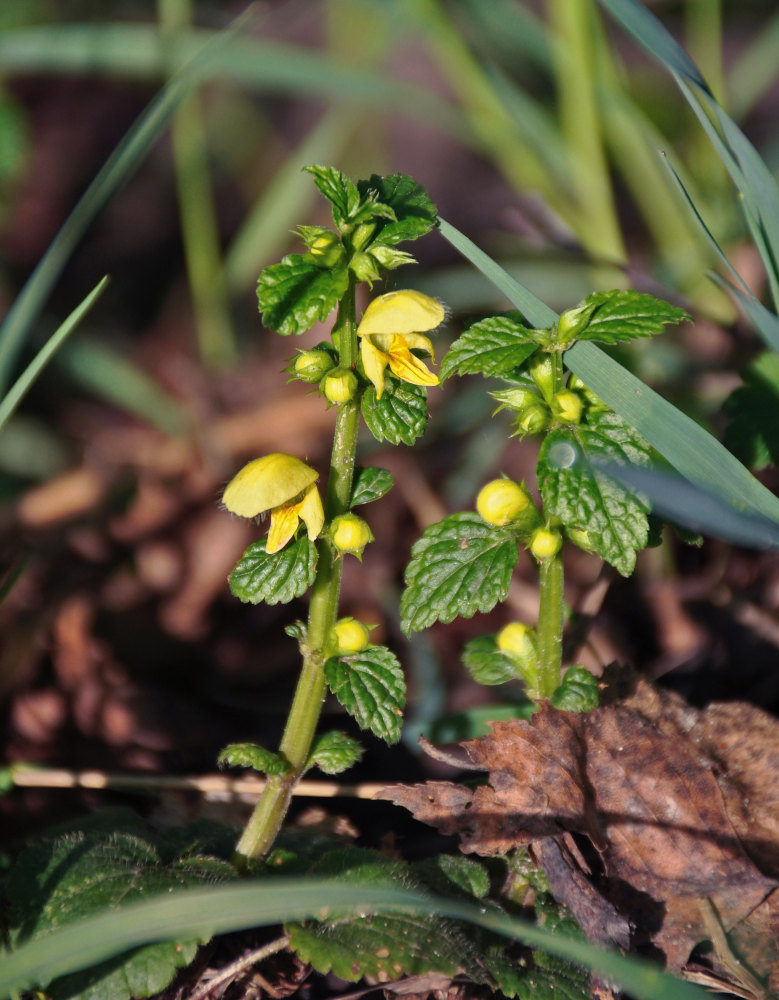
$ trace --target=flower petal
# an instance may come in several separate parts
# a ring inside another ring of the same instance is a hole
[[[370,339],[364,338],[361,343],[361,357],[366,377],[375,385],[377,399],[381,399],[385,387],[384,371],[389,360],[388,355],[379,350]]]
[[[423,362],[410,353],[403,336],[395,335],[389,354],[389,365],[392,372],[404,381],[417,385],[426,386],[434,386],[439,384],[439,378],[427,369]]]
[[[251,518],[265,511],[279,506],[297,497],[318,479],[318,473],[296,457],[283,453],[273,453],[246,464],[228,484],[223,493],[222,502],[226,509],[239,516]]]
[[[398,333],[402,334],[432,330],[441,324],[445,317],[445,310],[439,301],[414,290],[402,290],[384,294],[371,301],[365,311],[357,330],[357,335],[362,337],[377,333]]]
[[[270,528],[266,543],[266,552],[270,554],[277,552],[285,546],[294,535],[300,521],[299,512],[302,503],[279,506],[271,512],[271,521]]]
[[[316,486],[312,485],[306,493],[299,507],[299,516],[306,525],[308,536],[311,541],[315,540],[321,532],[324,524],[324,512],[319,492]]]

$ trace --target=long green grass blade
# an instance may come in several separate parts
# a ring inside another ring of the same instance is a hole
[[[558,315],[536,296],[513,278],[487,254],[457,229],[443,219],[439,217],[439,230],[442,236],[502,292],[523,315],[533,327],[541,329],[548,327],[557,321]]]
[[[779,499],[765,487],[722,445],[702,427],[638,379],[593,344],[581,341],[564,354],[565,364],[614,410],[640,432],[652,445],[681,475],[719,497],[738,511],[749,512],[779,523]]]
[[[654,15],[636,0],[600,0],[601,4],[644,48],[673,74],[681,90],[743,197],[746,218],[756,244],[761,253],[775,303],[779,308],[779,190],[769,170],[751,143],[715,99],[697,67]],[[718,127],[711,122],[712,115]]]
[[[45,937],[26,944],[5,955],[0,970],[0,995],[36,983],[46,984],[56,977],[85,968],[150,941],[186,938],[210,939],[211,935],[287,921],[323,917],[334,912],[407,912],[459,919],[512,938],[595,971],[620,984],[638,1000],[705,1000],[707,994],[690,984],[676,980],[645,961],[601,949],[584,940],[575,939],[461,902],[421,894],[407,889],[366,886],[354,887],[331,881],[281,878],[239,885],[180,891],[73,923]]]
[[[109,283],[109,277],[105,276],[92,291],[71,313],[48,340],[11,387],[0,403],[0,430],[4,427],[51,358],[94,305]]]
[[[755,327],[769,347],[779,352],[779,317],[769,311],[754,295],[733,267],[699,213],[694,202],[678,174],[665,156],[664,158],[666,165],[688,205],[692,214],[716,255],[732,277],[735,285],[713,276],[713,280],[723,284],[738,300]]]
[[[680,477],[654,469],[633,466],[601,465],[602,470],[624,484],[639,491],[649,499],[654,513],[673,523],[678,524],[699,533],[716,537],[739,545],[767,550],[779,550],[779,523],[740,512],[710,492]]]

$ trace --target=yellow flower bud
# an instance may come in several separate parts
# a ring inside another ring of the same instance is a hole
[[[534,382],[547,402],[551,400],[554,390],[555,372],[553,359],[549,353],[539,350],[531,358],[528,364],[528,370]]]
[[[334,518],[331,527],[331,536],[333,543],[338,551],[344,554],[352,554],[360,558],[365,547],[374,537],[369,526],[363,519],[352,513],[348,513]]]
[[[518,519],[523,512],[533,505],[533,501],[527,491],[520,485],[509,479],[501,478],[490,482],[483,487],[477,496],[476,505],[477,511],[486,522],[494,526],[504,526]]]
[[[358,386],[357,378],[353,372],[342,368],[338,368],[325,376],[322,385],[322,390],[327,400],[334,404],[341,404],[347,402],[353,398]]]
[[[514,622],[505,626],[496,637],[496,644],[501,651],[512,653],[526,657],[529,652],[534,651],[534,630],[529,626],[520,622]]]
[[[313,349],[300,352],[294,361],[293,369],[296,376],[303,381],[310,383],[318,383],[326,373],[334,367],[334,361],[332,356],[327,350]]]
[[[515,424],[517,435],[523,438],[527,435],[538,434],[542,432],[548,425],[550,417],[550,412],[547,406],[540,402],[529,405],[521,411]]]
[[[369,644],[369,629],[367,625],[350,617],[338,620],[331,633],[332,643],[336,650],[333,655],[344,656],[363,651]]]
[[[555,556],[560,550],[562,546],[562,537],[559,532],[545,528],[537,528],[531,537],[530,546],[530,550],[534,557],[540,561]]]
[[[576,424],[580,421],[583,408],[583,401],[581,396],[569,389],[565,389],[555,394],[553,398],[551,406],[552,412],[557,419],[565,423]]]

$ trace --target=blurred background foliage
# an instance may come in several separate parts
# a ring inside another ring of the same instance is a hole
[[[258,711],[273,732],[275,707],[286,702],[295,655],[278,609],[233,607],[223,580],[254,532],[217,511],[219,490],[242,460],[279,448],[322,462],[332,417],[299,386],[285,390],[280,371],[289,355],[322,339],[320,329],[291,344],[260,327],[253,287],[260,269],[296,247],[295,225],[329,222],[303,165],[327,162],[352,175],[407,172],[426,187],[442,214],[554,309],[568,308],[594,288],[636,286],[691,309],[698,323],[666,338],[636,345],[619,359],[721,435],[725,403],[747,365],[761,388],[760,340],[707,275],[719,262],[659,151],[663,151],[715,239],[758,297],[767,281],[729,177],[673,81],[607,20],[595,0],[280,0],[254,3],[189,0],[17,0],[0,6],[0,227],[0,379],[6,388],[106,273],[111,283],[0,433],[0,493],[6,592],[0,683],[12,756],[69,763],[100,762],[144,769],[208,766],[225,741],[254,733]],[[758,558],[715,547],[713,557],[694,556],[686,599],[712,603],[703,625],[669,589],[677,573],[668,547],[647,554],[635,582],[627,580],[594,634],[594,664],[625,658],[659,675],[681,665],[720,664],[724,691],[735,642],[750,631],[757,700],[778,698],[760,669],[778,641],[762,615],[779,601],[777,579]],[[481,379],[430,396],[436,418],[420,451],[370,455],[394,470],[400,488],[376,507],[378,541],[366,558],[367,586],[346,574],[343,611],[374,622],[400,642],[394,615],[404,554],[423,526],[449,509],[470,504],[482,479],[500,469],[521,478],[533,468],[532,445],[506,444],[506,423],[493,422]],[[779,12],[772,0],[660,0],[649,5],[696,60],[719,100],[750,137],[775,175],[778,166]],[[444,299],[453,312],[449,337],[466,318],[506,306],[492,286],[433,234],[418,249],[420,265],[395,278]],[[439,667],[454,674],[467,622],[434,645],[425,635],[406,650],[421,723],[485,697],[467,684],[447,695]],[[571,570],[572,600],[605,601],[592,563],[582,555]],[[759,444],[746,432],[752,465],[775,465],[777,442],[769,430]],[[535,595],[519,574],[510,607],[530,614]],[[731,632],[714,634],[707,622],[735,598]],[[755,402],[732,403],[737,418]]]

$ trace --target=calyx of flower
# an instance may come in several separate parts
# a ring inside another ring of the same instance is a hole
[[[378,400],[382,396],[385,385],[384,373],[387,366],[400,379],[415,385],[432,386],[439,384],[439,379],[411,351],[415,349],[434,355],[432,342],[420,331],[431,331],[441,324],[445,317],[445,310],[439,301],[414,290],[404,290],[385,294],[374,299],[367,307],[357,330],[360,341],[361,357],[366,376],[374,385]]]
[[[267,511],[271,511],[271,524],[266,546],[267,553],[279,551],[291,540],[301,520],[305,523],[309,538],[313,541],[321,532],[324,522],[324,514],[320,497],[315,484],[319,473],[295,457],[284,453],[273,453],[246,464],[228,484],[223,493],[222,502],[228,511],[242,517],[253,518]]]

